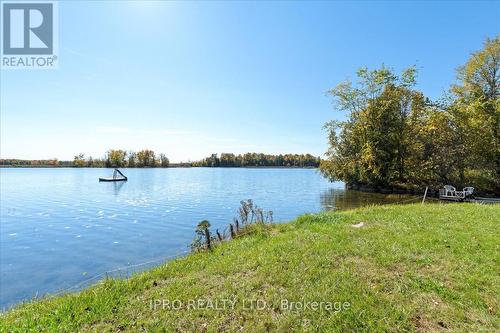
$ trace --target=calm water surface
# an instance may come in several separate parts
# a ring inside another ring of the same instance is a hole
[[[236,214],[240,200],[252,198],[257,205],[274,211],[275,221],[286,221],[304,213],[332,209],[344,209],[374,203],[381,203],[401,200],[401,196],[387,196],[345,191],[343,183],[329,183],[312,169],[181,168],[163,169],[122,169],[130,180],[118,183],[99,183],[98,178],[112,175],[112,169],[0,169],[0,307],[7,307],[24,300],[74,286],[102,273],[120,267],[168,257],[185,251],[193,237],[196,224],[205,218],[216,228],[225,228]]]

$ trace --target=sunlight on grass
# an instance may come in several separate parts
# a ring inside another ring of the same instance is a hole
[[[341,212],[331,212],[302,216],[292,223],[256,228],[252,234],[216,247],[212,252],[196,253],[125,280],[108,280],[80,293],[25,304],[5,314],[1,319],[1,332],[82,331],[114,332],[119,331],[228,331],[326,331],[331,332],[360,331],[438,331],[444,328],[454,331],[495,331],[499,329],[499,285],[498,250],[500,206],[467,204],[417,204],[402,206],[376,206]],[[316,302],[349,303],[348,307],[338,310],[291,309],[282,306],[291,302]],[[207,302],[222,304],[225,299],[235,300],[234,307],[209,308]],[[263,300],[264,309],[249,306],[250,300]],[[206,305],[190,307],[193,300],[204,300]],[[174,309],[171,305],[175,299],[180,306]]]

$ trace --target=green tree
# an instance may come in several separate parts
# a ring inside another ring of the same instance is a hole
[[[160,154],[159,158],[160,160],[160,166],[163,167],[169,167],[170,162],[169,161],[169,160],[164,154]]]
[[[490,173],[495,182],[497,191],[500,191],[500,36],[491,39],[487,39],[484,43],[483,49],[473,53],[469,59],[458,71],[458,83],[451,88],[454,98],[451,108],[459,126],[458,128],[463,138],[468,157],[466,165],[469,169],[481,169],[485,172]]]
[[[363,68],[357,71],[358,81],[355,85],[349,81],[343,82],[328,92],[335,101],[336,109],[348,113],[348,119],[344,121],[329,121],[325,126],[328,132],[329,148],[326,153],[327,159],[321,162],[320,168],[324,176],[332,180],[341,180],[353,185],[366,185],[376,187],[401,186],[412,176],[411,153],[413,149],[414,124],[421,116],[426,101],[421,93],[413,89],[416,79],[416,67],[410,67],[398,75],[383,65],[380,69],[370,70]]]
[[[133,168],[136,167],[137,163],[137,154],[135,152],[131,151],[128,154],[128,161],[127,165],[129,168]]]
[[[86,165],[85,157],[83,153],[81,153],[79,154],[74,156],[73,165],[73,166],[78,167],[85,167]]]
[[[259,153],[248,153],[236,155],[229,153],[222,153],[219,159],[216,153],[211,155],[211,156],[199,161],[191,163],[192,166],[217,167],[230,167],[267,166],[303,167],[318,167],[321,160],[319,157],[315,157],[310,154],[295,154],[275,155]]]

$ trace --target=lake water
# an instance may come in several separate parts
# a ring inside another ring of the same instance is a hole
[[[224,229],[233,219],[241,200],[251,198],[260,207],[273,211],[276,222],[287,221],[301,214],[329,209],[344,209],[374,203],[400,201],[401,197],[345,191],[343,183],[329,183],[314,169],[199,168],[143,169],[122,169],[129,181],[117,183],[99,183],[97,178],[112,176],[112,169],[24,168],[20,169],[0,169],[0,307],[4,308],[24,300],[72,287],[93,283],[106,272],[120,267],[148,262],[148,264],[120,271],[127,272],[157,264],[171,256],[185,254],[193,237],[196,224],[203,219],[209,220],[214,228]]]

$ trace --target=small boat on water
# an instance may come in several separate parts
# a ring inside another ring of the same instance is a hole
[[[113,177],[105,178],[99,178],[99,181],[102,182],[112,182],[123,181],[127,181],[127,178],[122,172],[115,168],[113,173]]]

